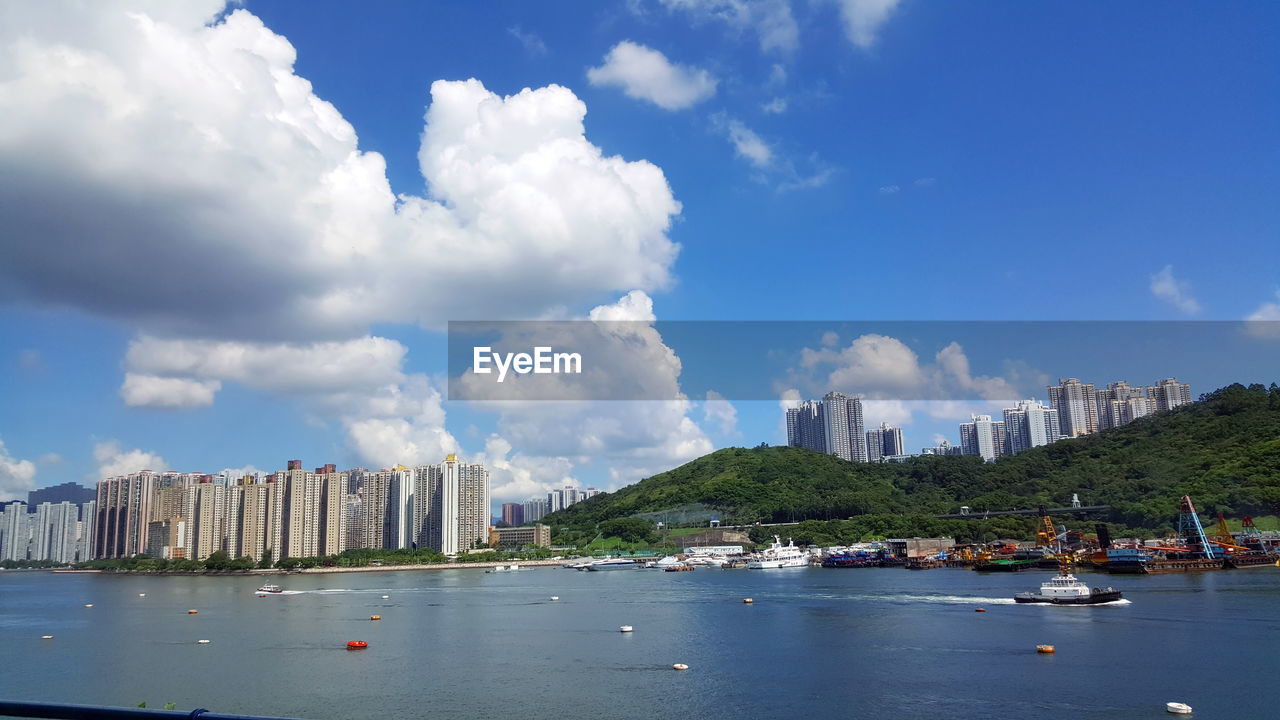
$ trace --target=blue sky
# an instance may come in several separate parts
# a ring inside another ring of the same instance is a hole
[[[928,3],[914,1],[583,3],[246,3],[236,7],[99,3],[73,16],[28,4],[6,6],[0,21],[0,291],[0,490],[3,494],[150,464],[186,471],[281,467],[288,458],[347,466],[430,461],[449,448],[493,466],[497,499],[515,499],[567,481],[613,487],[725,445],[780,441],[778,401],[632,408],[609,404],[499,408],[444,401],[445,320],[583,317],[599,306],[638,320],[1279,320],[1280,142],[1280,8],[1270,2],[1130,4]],[[910,448],[951,437],[966,408],[950,408],[951,418],[920,411],[904,418]],[[975,375],[1004,376],[1017,349],[965,348]],[[1038,372],[1146,384],[1171,373],[1154,357],[1134,378],[1035,365]],[[910,347],[926,366],[943,347],[935,341]],[[1198,394],[1222,373],[1183,376]],[[658,381],[679,386],[678,370],[646,367]],[[501,107],[490,125],[476,107]]]

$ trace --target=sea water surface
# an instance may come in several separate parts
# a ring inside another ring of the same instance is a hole
[[[265,577],[155,577],[0,571],[0,698],[157,707],[172,701],[179,708],[303,718],[519,718],[523,720],[833,718],[971,719],[1162,718],[1168,700],[1191,704],[1197,718],[1280,718],[1280,568],[1159,576],[1081,575],[1093,585],[1112,584],[1123,590],[1128,602],[1091,608],[1014,605],[1012,593],[1036,588],[1050,573],[981,574],[966,570],[830,569],[576,572],[559,568],[528,568],[507,574],[468,570],[311,574]],[[266,579],[289,592],[261,598],[254,591]],[[344,648],[349,639],[369,642],[362,652]],[[1056,645],[1055,655],[1036,654],[1036,644]]]

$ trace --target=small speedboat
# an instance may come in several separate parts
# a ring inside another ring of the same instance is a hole
[[[1165,704],[1167,712],[1174,714],[1192,714],[1192,709],[1190,705],[1178,702],[1169,702]]]
[[[278,594],[283,593],[283,589],[280,586],[272,584],[265,584],[256,591],[258,593],[267,593]]]

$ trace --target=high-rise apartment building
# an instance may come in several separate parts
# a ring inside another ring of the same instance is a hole
[[[31,541],[31,521],[27,505],[21,502],[15,501],[5,506],[0,516],[0,560],[25,560],[29,559]]]
[[[795,408],[787,409],[788,445],[836,456],[849,461],[864,462],[869,460],[861,399],[836,392],[830,392],[820,401],[808,401]]]
[[[94,550],[96,558],[127,558],[144,551],[147,543],[148,525],[152,515],[151,508],[154,492],[159,476],[151,471],[145,470],[128,475],[105,479],[98,483]]]
[[[1038,447],[1058,440],[1061,436],[1060,422],[1057,411],[1033,399],[1017,402],[1014,408],[1004,409],[1004,423],[1009,453],[1016,454],[1033,447]]]
[[[1059,384],[1055,386],[1046,386],[1051,407],[1057,411],[1059,424],[1059,432],[1062,437],[1077,437],[1096,432],[1099,428],[1099,410],[1097,404],[1096,390],[1093,384],[1083,383],[1077,378],[1059,379]]]
[[[1191,390],[1189,384],[1179,382],[1174,378],[1165,378],[1152,385],[1146,387],[1147,396],[1153,399],[1156,411],[1167,411],[1184,404],[1188,404],[1192,402]]]
[[[971,422],[960,424],[960,433],[962,453],[968,455],[978,455],[989,461],[1006,454],[1006,445],[1007,441],[1004,421],[992,421],[991,415],[971,415]]]
[[[521,504],[517,503],[504,503],[502,506],[502,522],[509,527],[516,527],[523,524],[523,508]]]
[[[49,560],[61,563],[72,563],[76,561],[76,550],[79,508],[70,502],[42,503],[36,507],[34,515],[30,518],[31,532],[30,558],[34,560]]]
[[[905,446],[902,428],[892,426],[888,423],[882,423],[880,427],[866,432],[867,460],[874,462],[884,457],[893,457],[905,455]]]
[[[814,452],[826,453],[826,445],[822,404],[817,401],[807,401],[794,408],[787,409],[786,418],[789,445],[810,450]]]
[[[429,546],[448,555],[487,545],[489,521],[489,473],[482,465],[461,463],[454,454],[449,454],[444,462],[430,469],[430,509],[427,523]]]
[[[548,514],[548,502],[543,499],[535,498],[525,501],[522,505],[522,521],[526,523],[535,522],[540,520]]]
[[[1127,382],[1120,381],[1108,384],[1105,390],[1099,390],[1095,392],[1098,411],[1098,426],[1100,430],[1115,428],[1154,412],[1154,400],[1146,395],[1142,387],[1130,387]]]

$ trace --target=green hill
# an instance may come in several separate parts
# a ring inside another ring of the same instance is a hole
[[[791,447],[726,448],[614,492],[599,495],[546,518],[561,534],[591,533],[602,520],[631,517],[674,524],[700,523],[714,515],[726,524],[859,518],[856,529],[911,532],[948,531],[965,526],[932,521],[928,516],[956,512],[962,504],[980,511],[1068,505],[1074,492],[1088,505],[1111,505],[1108,520],[1121,529],[1167,530],[1183,493],[1191,495],[1202,513],[1269,515],[1280,509],[1280,389],[1273,383],[1270,387],[1233,385],[1203,396],[1200,401],[1111,430],[1034,449],[987,464],[972,456],[925,456],[894,464],[849,463],[833,457]],[[996,530],[1013,531],[1024,522],[1001,523]]]

